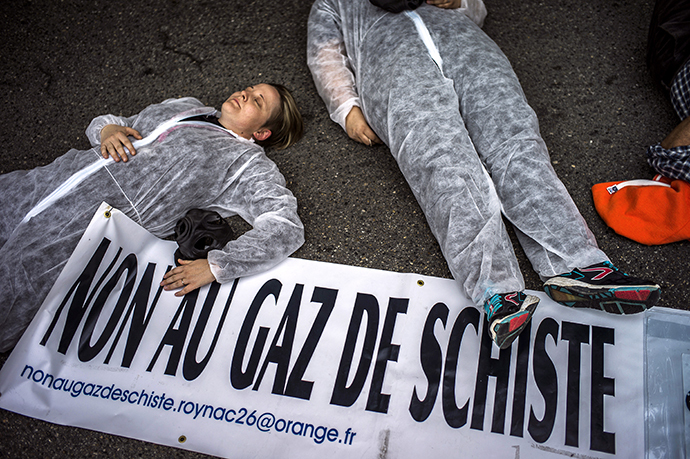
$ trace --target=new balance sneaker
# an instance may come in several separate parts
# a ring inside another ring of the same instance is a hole
[[[634,277],[620,271],[608,261],[579,269],[548,279],[544,285],[544,290],[554,300],[565,305],[573,307],[585,307],[597,309],[616,314],[625,314],[638,313],[653,306],[658,302],[660,295],[660,286],[653,282]]]
[[[535,296],[525,294],[521,292],[515,292],[504,294],[495,294],[485,302],[484,306],[487,320],[489,324],[489,330],[493,341],[502,349],[509,347],[515,339],[530,321],[536,307],[539,302],[539,298]]]

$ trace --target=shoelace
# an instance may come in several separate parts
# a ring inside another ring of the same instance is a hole
[[[488,300],[489,306],[489,310],[487,314],[487,318],[490,322],[491,319],[500,308],[502,306],[502,302],[499,294],[495,294]]]

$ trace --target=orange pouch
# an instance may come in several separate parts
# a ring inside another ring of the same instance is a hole
[[[672,180],[658,176],[653,180],[635,180],[620,182],[612,182],[596,184],[592,188],[593,197],[596,210],[608,226],[621,235],[646,245],[657,245],[690,239],[690,184],[681,180]]]

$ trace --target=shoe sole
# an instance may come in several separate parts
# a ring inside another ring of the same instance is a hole
[[[599,309],[608,313],[624,315],[639,313],[654,306],[660,298],[660,289],[659,285],[603,286],[595,286],[567,278],[557,277],[544,284],[544,289],[548,296],[555,301],[570,307]]]
[[[529,295],[527,295],[519,311],[491,323],[489,330],[493,341],[502,349],[508,348],[527,325],[531,319],[534,312],[539,302],[539,298]]]

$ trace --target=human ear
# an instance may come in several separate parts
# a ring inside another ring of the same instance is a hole
[[[253,133],[253,137],[257,140],[262,141],[266,140],[271,136],[272,132],[268,129],[263,128]]]

